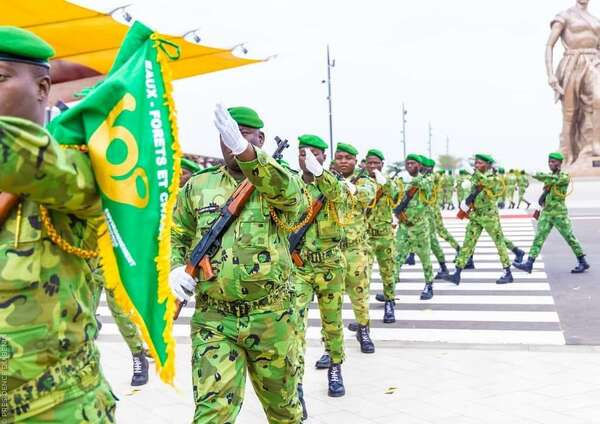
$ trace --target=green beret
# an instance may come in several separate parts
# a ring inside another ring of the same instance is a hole
[[[353,146],[349,144],[345,143],[338,143],[336,148],[336,152],[345,152],[354,156],[358,156],[358,150]]]
[[[430,168],[434,168],[436,163],[435,162],[433,159],[423,156],[422,157],[422,162],[423,166]]]
[[[505,169],[503,167],[499,167],[498,170],[499,173],[501,174],[505,174]]]
[[[460,175],[468,175],[468,173],[465,169],[461,169],[459,172]]]
[[[328,147],[327,143],[319,137],[315,135],[306,134],[298,137],[300,147],[313,147],[325,151]]]
[[[475,157],[475,159],[481,160],[487,162],[488,164],[492,164],[495,162],[492,156],[487,154],[476,154]]]
[[[203,169],[200,165],[193,161],[186,158],[182,158],[181,161],[181,167],[191,172],[191,173],[195,173],[200,171]]]
[[[553,159],[557,160],[562,161],[564,160],[564,156],[559,152],[554,152],[549,154],[549,159]]]
[[[28,30],[12,26],[0,26],[0,61],[19,62],[41,66],[49,68],[49,60],[55,53],[53,48],[44,40]]]
[[[377,149],[371,149],[367,152],[366,157],[373,156],[377,157],[381,160],[384,161],[385,159],[383,152]]]
[[[405,161],[409,161],[409,160],[418,162],[419,164],[424,165],[424,163],[423,163],[425,159],[423,156],[416,154],[415,154],[412,153],[407,155]]]
[[[240,125],[251,128],[260,129],[264,127],[264,124],[257,113],[257,112],[252,109],[245,107],[232,107],[228,109],[228,110],[234,120]]]

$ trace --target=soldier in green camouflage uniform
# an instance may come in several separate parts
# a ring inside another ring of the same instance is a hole
[[[428,215],[428,209],[432,200],[432,187],[428,176],[419,175],[420,168],[425,164],[425,158],[415,154],[409,154],[406,159],[406,168],[412,178],[406,187],[404,198],[401,203],[394,211],[399,220],[399,225],[396,236],[397,264],[404,264],[409,253],[414,251],[422,263],[425,280],[425,286],[420,296],[421,300],[430,300],[433,296],[433,272],[431,262],[431,256],[430,233]],[[408,201],[408,195],[412,187],[417,190],[416,194]],[[395,296],[395,291],[392,287],[391,292],[385,293],[386,299]],[[398,268],[398,275],[395,282],[401,274]]]
[[[517,183],[517,177],[516,175],[517,171],[512,168],[506,176],[506,193],[505,197],[508,204],[508,208],[514,209],[516,204],[514,200],[515,191]]]
[[[455,206],[453,202],[454,193],[454,189],[455,179],[452,173],[452,170],[447,170],[447,174],[444,180],[444,202],[449,210],[455,209]]]
[[[463,169],[460,169],[458,177],[457,175],[455,186],[456,184],[456,191],[457,195],[458,205],[462,204],[468,194],[464,187],[463,188],[463,184],[467,179],[468,181],[468,175],[469,175],[467,171]]]
[[[498,196],[498,206],[500,209],[504,209],[506,205],[507,191],[507,179],[505,169],[501,167],[498,167],[496,176],[499,182],[500,190]]]
[[[358,327],[356,337],[360,344],[362,353],[373,353],[375,349],[369,334],[369,300],[370,288],[368,272],[369,252],[367,241],[367,231],[366,210],[373,205],[376,192],[376,184],[367,176],[354,175],[358,151],[353,146],[343,143],[338,143],[335,155],[335,170],[343,176],[350,191],[346,204],[341,214],[344,225],[344,237],[341,244],[347,267],[345,282],[345,289],[351,301]]]
[[[530,202],[525,199],[525,194],[529,185],[529,177],[526,172],[523,170],[518,174],[517,181],[519,196],[517,207],[520,207],[521,203],[524,202],[527,204],[527,210],[530,206]]]
[[[299,336],[301,346],[300,353],[300,382],[304,374],[305,330],[307,324],[309,306],[315,294],[318,302],[326,353],[317,364],[317,368],[321,362],[327,362],[328,374],[329,396],[334,397],[344,396],[345,392],[341,371],[341,365],[344,359],[344,351],[342,311],[346,262],[339,246],[343,235],[342,229],[336,221],[336,211],[340,208],[348,194],[346,186],[330,172],[323,169],[322,165],[325,161],[328,145],[319,136],[309,135],[299,136],[299,164],[303,172],[302,179],[313,201],[323,196],[325,200],[321,209],[307,231],[297,251],[303,263],[294,267],[293,275],[298,307],[300,313]],[[304,392],[299,384],[299,394]]]
[[[537,173],[532,177],[544,184],[544,193],[540,200],[540,205],[543,209],[540,214],[535,238],[532,245],[527,262],[523,263],[512,263],[515,267],[531,274],[536,259],[550,231],[555,227],[571,248],[579,263],[571,272],[576,274],[585,272],[590,267],[585,258],[584,252],[579,242],[573,233],[565,201],[570,180],[569,174],[560,170],[564,159],[561,153],[556,152],[549,155],[549,166],[551,173]]]
[[[63,149],[42,127],[50,85],[48,60],[53,54],[52,48],[32,33],[15,27],[0,27],[0,191],[19,194],[18,204],[11,208],[2,206],[8,214],[0,226],[0,364],[5,366],[2,373],[7,391],[0,394],[0,422],[55,423],[114,423],[116,401],[101,372],[99,354],[93,340],[97,332],[91,272],[83,256],[89,252],[80,251],[88,221],[101,215],[101,207],[89,158],[81,151]],[[55,228],[60,238],[71,246],[59,247],[49,235],[50,224]]]
[[[450,244],[450,246],[458,252],[460,248],[458,243],[445,227],[443,223],[443,219],[440,207],[432,207],[432,211],[434,223],[435,231],[438,236]],[[435,200],[434,205],[440,202],[436,199],[441,196],[441,188],[443,175],[439,174],[431,173],[430,177],[430,181],[432,185],[432,195]],[[424,158],[428,160],[428,164],[432,165],[431,168],[435,167],[435,162],[430,158]]]
[[[384,164],[384,153],[377,149],[372,149],[367,152],[366,164],[369,176],[377,182],[376,198],[372,208],[367,210],[368,230],[368,243],[372,253],[370,257],[368,275],[372,276],[372,265],[375,259],[377,260],[384,289],[388,294],[393,291],[395,274],[395,257],[396,259],[392,211],[394,204],[398,203],[399,191],[399,186],[391,180],[386,179],[381,172]],[[383,322],[388,323],[395,322],[393,306],[394,296],[387,299],[385,304]]]
[[[467,203],[471,210],[468,223],[466,229],[464,242],[456,261],[456,272],[445,279],[459,285],[461,278],[461,273],[472,255],[481,232],[485,230],[496,245],[504,271],[503,275],[495,282],[499,284],[505,284],[513,282],[505,240],[500,223],[499,213],[497,207],[497,180],[491,171],[494,160],[491,156],[477,153],[475,163],[476,170],[471,179],[473,190],[467,199]]]
[[[196,408],[193,423],[233,423],[239,413],[245,392],[246,369],[270,424],[297,424],[302,417],[297,392],[298,372],[297,341],[293,335],[299,325],[290,278],[292,268],[287,230],[274,223],[271,214],[288,223],[295,223],[300,213],[308,207],[298,178],[294,177],[263,150],[259,130],[264,125],[254,110],[244,107],[225,109],[218,104],[215,123],[221,134],[221,147],[226,165],[206,169],[192,177],[180,192],[174,214],[176,228],[173,232],[170,284],[179,300],[189,300],[195,292],[196,309],[191,321],[192,355],[192,378]],[[236,221],[226,230],[211,261],[216,278],[208,282],[201,271],[196,281],[184,271],[192,249],[220,216],[220,209],[245,177],[256,187]]]

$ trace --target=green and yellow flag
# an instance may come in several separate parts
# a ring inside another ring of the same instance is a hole
[[[49,130],[61,144],[73,145],[88,151],[101,196],[105,222],[100,227],[98,240],[106,287],[114,290],[116,301],[138,326],[156,362],[157,370],[164,381],[172,383],[174,375],[174,356],[175,344],[172,333],[175,304],[168,283],[170,247],[170,230],[180,174],[180,156],[168,61],[178,57],[178,47],[163,39],[141,23],[135,22],[129,31],[110,71],[102,82],[90,90],[78,104],[61,114],[50,123]]]

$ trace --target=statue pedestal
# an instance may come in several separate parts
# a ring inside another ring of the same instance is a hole
[[[591,157],[581,158],[575,162],[567,167],[565,170],[575,177],[600,177],[600,156],[595,156]]]

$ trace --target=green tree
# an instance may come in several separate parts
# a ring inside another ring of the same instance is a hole
[[[451,156],[453,155],[440,155],[438,158],[438,162],[437,164],[439,168],[447,170],[455,170],[460,168],[462,164],[463,160],[462,158]]]

